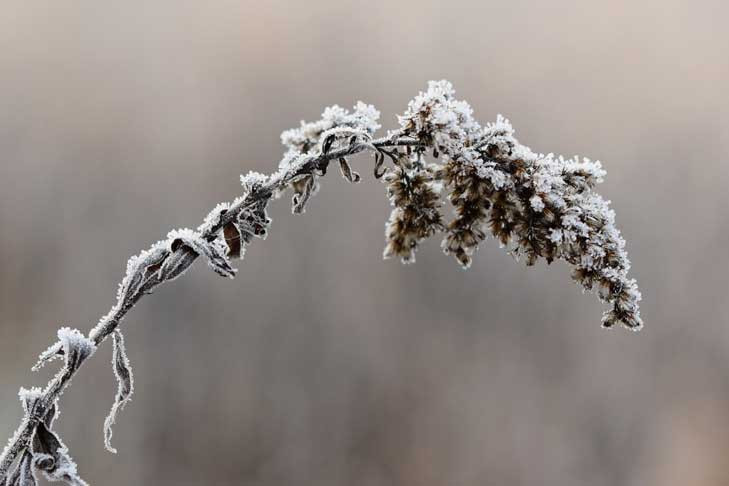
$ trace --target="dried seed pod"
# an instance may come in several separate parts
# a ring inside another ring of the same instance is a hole
[[[39,359],[33,369],[37,370],[47,363],[57,358],[63,357],[64,361],[64,372],[71,374],[76,371],[85,360],[95,352],[96,346],[92,340],[84,336],[80,331],[66,327],[61,327],[57,333],[59,341],[52,345],[40,355]]]
[[[482,181],[472,168],[464,167],[452,160],[443,167],[443,177],[450,190],[449,199],[454,208],[455,217],[448,225],[447,234],[440,246],[445,254],[454,256],[462,267],[467,268],[471,265],[472,256],[481,241],[486,237],[482,229],[486,222],[489,215],[488,211],[491,206],[489,195],[493,192],[486,181]]]
[[[420,168],[409,171],[400,167],[396,167],[385,175],[384,180],[386,184],[391,204],[395,206],[386,225],[386,237],[387,243],[383,255],[385,259],[395,256],[400,257],[403,263],[411,263],[415,261],[415,253],[421,240],[443,230],[442,216],[439,209],[442,204],[439,195],[440,187],[438,183],[434,182],[427,169]]]

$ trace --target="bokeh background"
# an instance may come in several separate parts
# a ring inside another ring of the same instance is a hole
[[[537,151],[584,155],[602,160],[609,174],[600,191],[613,202],[644,297],[644,331],[601,330],[601,304],[575,287],[564,264],[526,269],[488,240],[467,273],[440,252],[437,239],[424,245],[413,267],[380,259],[389,209],[382,185],[370,179],[354,187],[330,175],[304,217],[291,215],[287,199],[273,204],[270,238],[252,245],[235,281],[221,279],[198,263],[189,274],[144,300],[124,322],[137,393],[115,427],[116,457],[102,450],[102,425],[116,389],[107,345],[84,368],[62,400],[59,428],[86,479],[93,485],[591,485],[729,485],[729,212],[727,154],[729,150],[729,4],[721,1],[422,1],[374,2],[4,1],[0,9],[0,435],[9,436],[21,417],[17,388],[44,383],[53,370],[30,374],[37,353],[51,343],[60,324],[88,330],[110,307],[127,258],[177,227],[196,226],[211,207],[240,193],[239,173],[274,170],[281,155],[278,134],[303,119],[316,119],[326,105],[366,101],[380,108],[386,129],[429,79],[449,78],[483,123],[507,114],[522,141]],[[362,156],[355,162],[369,175],[371,159]]]

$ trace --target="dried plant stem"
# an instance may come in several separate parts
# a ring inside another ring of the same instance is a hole
[[[295,179],[319,171],[325,170],[330,161],[376,148],[416,146],[420,143],[410,138],[388,136],[366,143],[355,143],[349,146],[326,153],[318,153],[302,158],[298,164],[288,170],[279,172],[267,182],[258,186],[221,216],[219,223],[206,230],[202,237],[208,240],[214,240],[222,228],[237,218],[240,213],[261,203],[267,202],[277,190],[283,189]],[[65,369],[49,381],[38,400],[32,412],[25,416],[0,457],[0,485],[4,481],[12,465],[23,451],[28,448],[35,429],[51,407],[63,392],[79,368]],[[156,274],[152,274],[132,297],[121,305],[115,305],[88,334],[88,339],[98,346],[120,326],[122,320],[143,296],[150,293],[165,280],[159,278]],[[197,259],[198,254],[181,245],[169,258],[178,260],[178,271],[183,272]]]
[[[444,233],[441,248],[467,269],[478,246],[490,233],[517,258],[532,266],[541,258],[549,263],[559,258],[573,267],[572,278],[586,290],[594,291],[610,308],[603,313],[602,326],[609,328],[618,324],[635,331],[642,327],[639,304],[641,297],[635,279],[629,277],[630,263],[608,202],[593,190],[606,173],[598,161],[535,153],[516,139],[512,125],[502,117],[482,127],[473,117],[469,104],[454,98],[455,91],[448,81],[429,82],[428,90],[415,97],[398,119],[400,128],[380,139],[371,138],[380,127],[378,110],[359,101],[351,113],[335,105],[324,110],[321,119],[281,133],[281,141],[288,148],[276,172],[269,176],[252,172],[240,178],[246,193],[232,202],[218,204],[196,230],[184,229],[169,232],[166,239],[130,258],[113,307],[87,334],[67,328],[58,330],[58,341],[41,354],[38,366],[59,357],[65,364],[44,388],[22,389],[19,394],[25,413],[20,425],[0,456],[0,486],[37,486],[35,472],[43,472],[51,481],[63,481],[73,486],[86,486],[52,425],[58,409],[57,401],[83,363],[110,334],[114,336],[113,368],[119,386],[104,426],[105,447],[112,452],[112,424],[133,393],[133,375],[119,326],[124,317],[142,297],[158,286],[183,274],[199,256],[204,256],[209,266],[219,275],[232,278],[237,271],[231,265],[231,258],[241,258],[253,237],[265,238],[270,221],[265,211],[270,201],[288,189],[293,189],[292,212],[302,214],[333,159],[337,161],[343,178],[354,184],[362,178],[350,167],[347,157],[366,151],[375,152],[374,177],[383,179],[393,209],[386,225],[384,258],[398,257],[405,263],[413,262],[420,242],[438,233]],[[453,217],[448,223],[443,214],[443,191],[454,208]],[[393,168],[385,167],[385,158],[392,160]],[[435,163],[428,162],[431,153]]]

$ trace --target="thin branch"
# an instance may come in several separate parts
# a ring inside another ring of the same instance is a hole
[[[257,187],[228,210],[221,218],[219,223],[213,226],[203,234],[204,238],[211,240],[215,238],[225,224],[232,222],[244,211],[269,200],[275,191],[283,189],[292,181],[298,177],[311,174],[323,164],[344,156],[350,156],[368,150],[374,150],[378,147],[396,147],[417,146],[419,142],[405,137],[394,140],[390,137],[384,137],[368,143],[360,143],[326,153],[319,153],[307,156],[301,160],[300,164],[280,173],[268,182]],[[13,463],[28,446],[36,427],[52,404],[58,399],[79,368],[57,375],[49,381],[37,403],[34,412],[25,417],[0,457],[0,485],[4,479]],[[152,274],[133,297],[121,306],[115,305],[88,334],[88,338],[98,346],[118,328],[122,320],[144,295],[148,294],[165,281]],[[182,246],[169,257],[179,259],[179,272],[184,272],[199,256]]]

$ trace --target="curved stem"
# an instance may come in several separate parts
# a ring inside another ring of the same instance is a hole
[[[325,153],[318,153],[304,156],[296,166],[276,173],[264,184],[257,187],[221,216],[219,223],[208,229],[202,236],[209,240],[216,239],[224,225],[236,219],[240,213],[270,199],[275,192],[284,188],[297,177],[312,173],[330,161],[369,150],[386,147],[418,146],[419,142],[413,139],[390,136],[367,142],[357,142],[349,146]],[[0,457],[0,484],[3,484],[13,463],[29,445],[36,427],[49,408],[61,395],[79,368],[68,370],[64,369],[48,382],[33,412],[23,418],[19,426]],[[122,320],[141,298],[164,281],[152,275],[133,297],[121,304],[117,303],[111,309],[87,335],[97,346],[120,326]],[[197,254],[180,247],[175,252],[180,260],[180,271],[188,269],[197,258]]]

